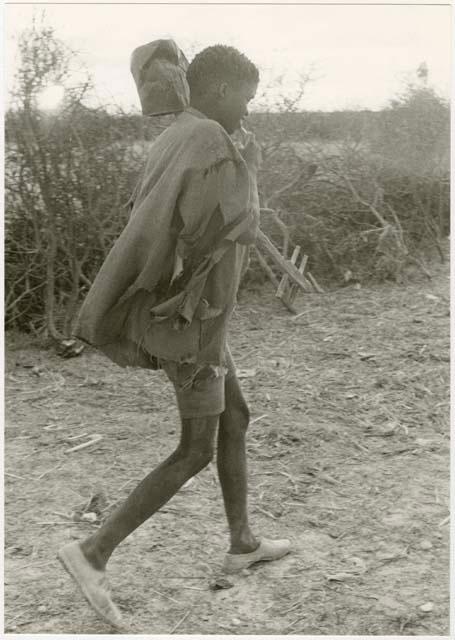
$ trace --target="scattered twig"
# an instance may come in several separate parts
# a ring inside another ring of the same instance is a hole
[[[431,280],[432,278],[432,274],[428,271],[423,263],[420,259],[415,256],[409,255],[408,253],[407,259],[417,265],[428,279]]]
[[[421,449],[414,449],[411,447],[403,447],[393,450],[383,451],[379,452],[384,456],[389,456],[400,455],[406,453],[412,453],[416,452],[420,453]]]
[[[284,627],[283,631],[287,632],[299,622],[305,619],[306,616],[300,616],[299,618],[294,621],[290,624],[285,627]]]
[[[35,619],[30,619],[20,622],[16,623],[14,626],[15,628],[25,626],[29,624],[31,624],[36,621],[36,617]]]
[[[295,602],[286,610],[280,612],[281,617],[282,616],[286,615],[295,609],[300,605],[301,606],[303,601],[299,600]]]
[[[41,480],[44,476],[57,470],[63,465],[63,462],[60,462],[59,464],[52,468],[45,471],[36,478],[37,480]]]
[[[55,511],[52,512],[53,515],[57,515],[73,522],[72,517],[69,515],[61,512]]]
[[[206,580],[207,576],[205,575],[194,576],[188,575],[177,575],[177,576],[162,574],[157,574],[156,577],[160,579],[168,579],[189,580]]]
[[[448,523],[449,523],[450,519],[451,516],[449,515],[441,521],[438,525],[438,527],[441,527]]]
[[[353,444],[354,447],[363,452],[370,453],[370,450],[366,447],[363,445],[352,439],[348,440]]]
[[[275,520],[278,520],[278,517],[266,510],[256,505],[255,508],[258,511],[271,518]]]
[[[43,566],[46,566],[53,563],[51,562],[53,561],[49,560],[48,561],[35,564],[34,563],[30,563],[27,565],[22,566],[20,569],[21,571],[25,569],[32,568],[32,567],[35,568]]]
[[[13,478],[21,480],[26,480],[25,478],[15,474],[9,472],[5,472],[5,476],[13,477]]]
[[[412,616],[408,616],[403,619],[402,620],[399,629],[400,634],[404,632],[405,627],[412,623],[413,623],[413,618]]]
[[[328,474],[324,472],[317,472],[317,477],[330,483],[331,484],[339,485],[340,481],[337,480]]]
[[[129,484],[135,480],[132,478],[130,478],[130,479],[123,483],[117,491],[119,493]]]
[[[348,509],[348,507],[344,506],[329,505],[325,504],[321,504],[317,506],[321,509],[330,510],[335,510],[344,511]]]
[[[170,600],[179,605],[182,605],[182,603],[172,597],[157,590],[151,587],[149,587],[149,589],[162,597],[166,598]]]
[[[297,491],[298,490],[298,486],[297,482],[289,473],[282,471],[277,471],[278,474],[282,475],[288,479],[292,484],[295,491]]]
[[[93,434],[92,438],[88,441],[86,442],[66,450],[65,451],[66,454],[81,450],[98,442],[103,439],[103,435],[99,434]]]
[[[74,525],[84,524],[88,524],[88,522],[86,521],[80,520],[82,521],[71,521],[71,524],[67,521],[63,522],[59,521],[46,521],[32,523],[35,525],[38,526],[48,526],[61,525],[68,526],[69,524]]]
[[[309,313],[310,310],[305,310],[292,317],[291,320],[294,321],[304,315],[308,313]]]
[[[250,421],[250,425],[254,424],[264,418],[268,416],[268,414],[263,414],[259,416]]]
[[[175,633],[175,632],[191,613],[191,609],[190,608],[180,620],[169,633],[171,634]]]
[[[379,568],[389,563],[408,558],[408,554],[409,546],[411,545],[407,545],[402,551],[394,555],[384,559],[380,560],[376,568]]]

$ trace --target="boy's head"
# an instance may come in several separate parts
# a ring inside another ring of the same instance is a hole
[[[259,80],[259,72],[256,66],[243,54],[233,47],[222,45],[216,45],[207,48],[197,54],[187,69],[186,76],[190,91],[191,105],[218,122],[225,128],[228,133],[232,133],[241,126],[241,121],[248,113],[247,106],[249,101],[254,98]]]

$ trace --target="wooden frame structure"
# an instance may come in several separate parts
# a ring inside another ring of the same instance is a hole
[[[325,293],[310,272],[305,272],[308,260],[308,255],[301,255],[299,266],[297,264],[301,250],[300,246],[296,246],[290,259],[285,258],[289,242],[289,233],[286,227],[273,210],[260,210],[273,213],[273,217],[283,231],[284,239],[284,257],[278,250],[269,238],[259,229],[255,250],[260,264],[273,284],[277,287],[276,295],[292,313],[298,313],[293,305],[299,288],[306,293],[314,291],[320,293]],[[267,261],[267,256],[283,274],[279,281]]]

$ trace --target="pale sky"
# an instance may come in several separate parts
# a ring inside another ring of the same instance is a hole
[[[444,97],[450,97],[451,8],[447,6],[300,5],[296,6],[156,5],[117,4],[11,5],[5,7],[7,65],[6,70],[8,87],[15,67],[15,49],[18,33],[30,24],[34,12],[45,10],[47,23],[55,27],[57,36],[78,51],[94,79],[98,95],[103,101],[116,102],[124,108],[139,109],[139,103],[129,68],[130,53],[136,47],[159,38],[173,38],[189,58],[206,46],[219,43],[235,46],[245,53],[258,65],[264,79],[263,89],[271,76],[285,74],[281,91],[291,90],[297,74],[312,69],[316,79],[308,87],[301,108],[308,110],[332,110],[350,108],[379,109],[400,90],[406,78],[415,77],[415,69],[425,60],[430,70],[429,81]]]

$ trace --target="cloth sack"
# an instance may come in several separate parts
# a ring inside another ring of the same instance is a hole
[[[166,115],[183,111],[189,106],[190,98],[190,92],[186,77],[186,71],[188,67],[188,61],[183,53],[173,40],[160,39],[141,46],[135,49],[131,56],[130,68],[134,79],[139,96],[143,115],[150,116]]]

